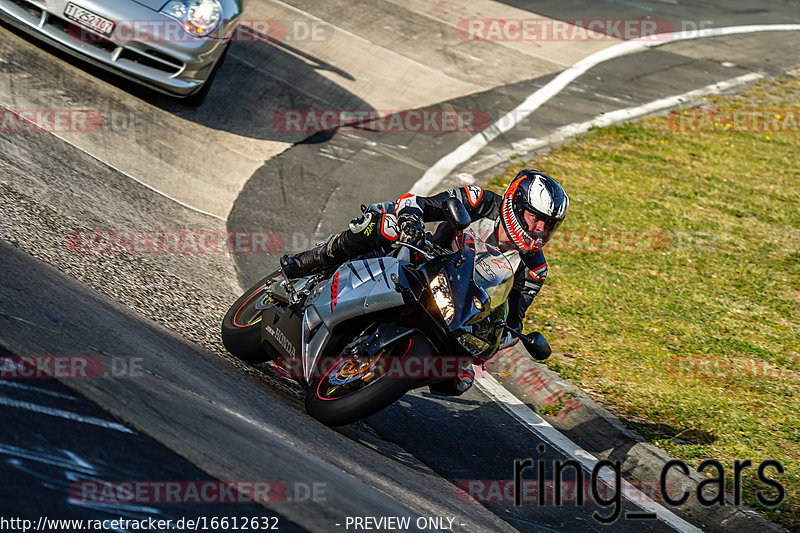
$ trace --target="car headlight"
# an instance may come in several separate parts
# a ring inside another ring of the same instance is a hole
[[[453,321],[455,314],[455,310],[448,281],[443,271],[441,272],[430,282],[429,286],[435,301],[445,321],[448,325]]]
[[[217,28],[222,16],[222,9],[218,0],[175,0],[167,3],[161,10],[161,12],[173,18],[182,24],[184,30],[192,35],[203,37],[208,35]]]

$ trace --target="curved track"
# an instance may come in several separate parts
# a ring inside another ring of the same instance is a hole
[[[597,505],[555,507],[504,501],[481,504],[460,499],[455,483],[466,480],[512,479],[515,458],[566,459],[563,452],[527,429],[478,387],[457,400],[415,392],[367,421],[334,432],[304,415],[298,389],[273,377],[266,369],[246,368],[224,354],[216,332],[226,305],[277,261],[277,254],[173,253],[78,253],[67,238],[75,231],[278,231],[286,252],[308,247],[315,239],[344,226],[362,203],[393,198],[411,188],[435,162],[470,138],[470,133],[337,132],[324,136],[282,131],[272,120],[279,110],[478,109],[497,120],[573,63],[617,41],[525,43],[464,42],[453,34],[459,19],[540,16],[567,18],[652,18],[717,26],[800,22],[796,3],[773,3],[755,13],[745,2],[688,5],[660,2],[443,2],[431,0],[356,2],[250,0],[246,19],[277,19],[322,28],[320,40],[235,44],[206,105],[195,111],[83,65],[5,27],[0,27],[0,107],[7,109],[97,109],[107,120],[100,131],[1,135],[0,140],[0,344],[15,355],[86,355],[123,367],[140,360],[143,373],[63,382],[69,389],[26,383],[0,388],[7,412],[0,435],[0,457],[20,488],[54,499],[93,463],[93,478],[276,480],[290,488],[287,500],[235,509],[246,514],[275,513],[287,530],[344,531],[346,516],[451,517],[456,531],[640,531],[689,530],[695,522],[621,519],[607,529],[592,517]],[[542,138],[557,128],[755,72],[772,76],[799,65],[800,31],[774,35],[758,33],[672,44],[615,58],[592,68],[510,130],[485,145],[471,161],[455,169],[479,179],[494,155],[530,138]],[[5,488],[3,515],[38,517],[43,508]],[[156,510],[128,509],[125,516],[151,512],[164,516],[220,513],[219,508],[156,506]],[[118,516],[120,509],[68,504],[57,509],[65,517]],[[314,501],[297,497],[294,491],[316,484],[324,488]],[[65,416],[64,411],[129,429],[123,432]],[[642,511],[634,504],[625,504],[623,512]],[[708,530],[722,530],[721,524],[702,524]],[[441,186],[460,183],[450,176]]]

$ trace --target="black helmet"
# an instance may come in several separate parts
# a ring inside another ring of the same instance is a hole
[[[500,219],[509,238],[519,251],[537,251],[548,242],[552,234],[564,220],[569,203],[568,197],[561,185],[552,178],[535,170],[525,169],[520,172],[508,186],[503,196]]]

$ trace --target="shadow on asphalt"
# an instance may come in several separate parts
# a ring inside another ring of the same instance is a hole
[[[279,123],[281,110],[336,111],[344,109],[373,110],[371,105],[322,74],[327,73],[342,80],[351,81],[355,79],[351,74],[287,44],[266,39],[233,43],[226,59],[218,72],[205,103],[198,107],[190,107],[178,99],[165,95],[86,62],[77,57],[62,51],[4,22],[0,22],[0,26],[61,60],[73,65],[89,74],[150,104],[182,118],[210,128],[256,139],[295,143],[305,142],[316,143],[329,141],[337,132],[329,131],[318,134],[290,131]],[[285,73],[290,73],[288,80],[281,77]]]

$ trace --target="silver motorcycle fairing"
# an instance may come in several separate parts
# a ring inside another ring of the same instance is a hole
[[[403,296],[396,290],[392,275],[398,275],[402,263],[408,262],[408,253],[402,250],[397,257],[383,257],[353,260],[342,265],[333,276],[320,284],[306,301],[308,305],[305,309],[302,326],[302,361],[304,378],[309,382],[314,369],[335,327],[345,321],[374,312],[404,305]]]
[[[407,248],[402,248],[396,257],[382,257],[352,260],[344,264],[329,278],[319,283],[307,298],[303,316],[300,338],[303,376],[308,384],[321,355],[326,346],[335,327],[345,321],[378,311],[404,306],[405,302],[391,277],[399,275],[401,265],[410,262],[410,254]],[[487,221],[483,219],[473,223],[466,231],[472,233],[480,247],[474,274],[477,283],[483,277],[488,287],[497,286],[497,294],[490,290],[492,308],[507,299],[510,284],[505,283],[508,271],[513,273],[519,265],[520,258],[516,250],[503,253],[485,243],[482,237],[486,235]],[[295,286],[304,285],[305,281]]]

